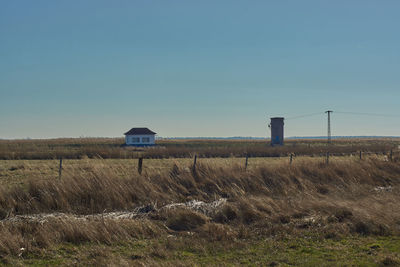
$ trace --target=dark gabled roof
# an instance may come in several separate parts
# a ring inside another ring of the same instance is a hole
[[[145,135],[156,134],[156,133],[152,131],[147,128],[132,128],[132,129],[125,133],[124,135]]]

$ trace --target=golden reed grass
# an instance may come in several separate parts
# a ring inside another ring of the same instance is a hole
[[[305,229],[320,232],[329,237],[348,233],[388,235],[399,232],[400,220],[399,194],[400,176],[400,167],[399,163],[375,160],[349,161],[327,163],[307,161],[291,165],[283,163],[246,170],[240,166],[209,165],[199,164],[194,172],[192,168],[182,167],[176,165],[168,171],[139,174],[133,173],[124,177],[117,176],[115,167],[94,168],[83,176],[81,172],[69,172],[59,180],[30,180],[27,186],[15,186],[11,188],[0,188],[0,254],[18,254],[21,248],[33,250],[63,242],[80,243],[85,242],[110,243],[121,240],[167,234],[171,231],[197,231],[199,235],[217,240],[229,238],[241,238],[251,234],[263,235],[292,234]],[[131,210],[144,205],[152,205],[155,209],[149,209],[144,219],[128,219],[120,220],[95,218],[88,220],[51,218],[43,222],[28,220],[14,221],[10,219],[17,215],[60,212],[74,214],[93,214],[114,211]],[[228,202],[225,206],[210,216],[189,210],[160,210],[156,208],[170,203],[194,200],[212,201],[219,198],[227,198]]]

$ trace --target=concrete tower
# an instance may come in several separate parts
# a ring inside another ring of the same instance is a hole
[[[270,126],[271,130],[271,144],[272,146],[277,145],[283,145],[284,143],[284,118],[282,117],[273,117],[275,118],[271,118],[271,122],[269,126]]]

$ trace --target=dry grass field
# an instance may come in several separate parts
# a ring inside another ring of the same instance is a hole
[[[400,144],[400,139],[340,139],[335,141],[333,146],[327,146],[326,140],[288,140],[285,146],[281,147],[270,147],[267,140],[162,140],[157,140],[155,147],[143,148],[123,147],[124,141],[122,138],[84,138],[80,139],[60,139],[38,140],[0,140],[0,159],[4,160],[21,159],[54,159],[63,158],[67,159],[96,158],[110,158],[121,159],[142,157],[149,158],[185,158],[190,157],[196,154],[202,157],[243,157],[247,155],[251,157],[273,157],[286,156],[291,153],[298,155],[318,156],[329,152],[336,155],[353,154],[363,151],[378,153],[386,153],[391,149],[397,149]]]
[[[30,180],[52,180],[59,177],[59,160],[4,160],[0,161],[0,185],[7,186],[12,186],[16,184],[25,184]],[[62,163],[62,175],[89,175],[95,169],[99,170],[104,169],[112,169],[115,174],[120,177],[126,177],[137,172],[138,159],[94,159],[84,158],[82,159],[64,159]],[[144,159],[143,164],[143,175],[167,173],[175,164],[181,168],[191,168],[194,158],[167,158],[165,159]],[[239,158],[232,157],[228,158],[198,158],[197,162],[211,167],[226,166],[240,166],[245,167],[246,158],[240,157]],[[257,157],[248,159],[248,171],[263,166],[283,165],[290,162],[290,157]],[[309,162],[326,162],[326,156],[298,156],[293,158],[292,165],[298,165],[305,164]],[[360,156],[331,156],[329,160],[333,162],[350,161],[357,161]],[[365,155],[364,158],[386,160],[384,155]]]
[[[364,140],[339,142],[331,147],[330,151],[342,152],[331,157],[327,165],[325,157],[317,154],[325,144],[308,142],[287,145],[282,148],[267,148],[264,144],[251,141],[208,141],[177,141],[175,147],[172,141],[163,148],[187,149],[198,154],[201,149],[210,150],[211,144],[226,151],[238,151],[254,145],[253,149],[277,149],[284,157],[250,157],[246,170],[244,157],[198,158],[195,170],[192,157],[149,157],[144,159],[142,174],[137,171],[138,159],[110,158],[95,158],[82,154],[80,159],[64,159],[61,179],[58,174],[59,161],[48,156],[43,159],[5,159],[0,161],[0,265],[58,265],[179,266],[205,265],[298,266],[398,266],[400,261],[400,163],[396,149],[391,161],[386,150],[397,148],[396,140]],[[304,149],[303,153],[299,150],[290,165],[288,154],[300,147]],[[20,152],[39,151],[21,144]],[[361,161],[356,152],[361,146],[366,153]],[[2,143],[2,155],[13,153]],[[68,144],[60,150],[69,154]],[[10,141],[13,148],[18,141]]]

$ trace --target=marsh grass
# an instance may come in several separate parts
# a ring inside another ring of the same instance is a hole
[[[58,248],[69,245],[86,247],[90,253],[83,253],[86,263],[105,265],[111,262],[125,265],[115,253],[117,246],[129,248],[135,243],[145,242],[145,248],[126,253],[124,249],[120,252],[126,262],[161,264],[166,263],[176,264],[183,262],[189,264],[204,260],[209,263],[220,256],[205,244],[215,242],[224,256],[232,256],[233,251],[240,253],[256,253],[258,259],[285,263],[283,253],[276,257],[265,257],[259,248],[271,243],[263,240],[273,240],[282,246],[292,247],[289,240],[297,240],[293,246],[293,258],[287,258],[287,264],[295,261],[294,253],[316,253],[311,256],[317,264],[324,258],[316,243],[333,242],[338,246],[341,241],[353,236],[360,238],[397,238],[400,231],[400,190],[400,164],[396,161],[390,162],[379,156],[371,156],[361,160],[356,157],[336,157],[327,165],[323,159],[316,157],[299,157],[290,165],[288,160],[252,158],[248,168],[244,169],[244,159],[229,158],[215,159],[199,159],[195,172],[191,167],[192,159],[145,159],[143,173],[139,176],[135,160],[97,159],[65,160],[62,179],[57,178],[57,161],[2,161],[0,173],[6,178],[0,187],[0,257],[9,263],[18,262],[24,257],[37,258],[51,250],[58,255]],[[209,202],[225,197],[228,201],[223,207],[207,214],[183,208],[172,210],[162,209],[167,204],[197,200]],[[147,210],[143,217],[135,219],[118,219],[97,217],[81,219],[78,215],[90,215],[118,211],[130,211],[149,204],[154,208]],[[376,265],[399,262],[399,256],[393,252],[377,252],[368,248],[368,252],[376,253]],[[67,217],[38,220],[26,218],[21,220],[16,219],[18,215],[52,214],[61,212]],[[313,242],[308,249],[301,241],[304,236],[311,236]],[[18,173],[25,180],[15,183],[9,176]],[[243,264],[252,264],[252,258],[244,256]],[[99,254],[94,248],[101,248],[103,252]],[[271,252],[273,247],[263,248]]]
[[[19,159],[79,159],[87,157],[92,158],[115,158],[120,159],[144,157],[147,158],[181,158],[190,157],[196,154],[202,157],[245,157],[246,155],[250,157],[277,157],[286,156],[292,153],[299,155],[324,155],[328,151],[333,155],[344,155],[355,154],[361,151],[369,152],[379,154],[386,154],[392,149],[397,149],[400,143],[399,139],[339,139],[329,146],[322,140],[288,140],[285,146],[281,147],[270,147],[267,140],[198,140],[194,139],[184,140],[158,140],[155,147],[144,148],[124,147],[124,140],[120,138],[73,138],[67,139],[27,140],[0,140],[0,159],[6,160]]]
[[[37,180],[32,178],[25,186],[0,187],[0,214],[3,219],[0,237],[0,253],[4,255],[11,254],[16,255],[21,247],[31,250],[50,247],[65,242],[76,244],[88,242],[107,244],[123,240],[128,241],[140,237],[152,238],[155,234],[163,236],[171,232],[194,231],[197,235],[217,240],[250,238],[256,236],[297,235],[305,230],[318,233],[329,238],[334,238],[351,234],[385,236],[399,233],[400,217],[399,202],[400,167],[397,163],[378,160],[352,161],[338,161],[327,165],[322,162],[308,161],[291,165],[285,163],[256,167],[246,171],[242,165],[208,164],[198,164],[195,174],[188,166],[180,166],[178,162],[165,171],[148,171],[141,175],[136,172],[127,173],[123,178],[120,174],[122,166],[108,164],[91,166],[89,161],[85,163],[86,173],[70,170],[60,179]],[[146,220],[80,220],[71,218],[67,220],[51,219],[40,223],[30,220],[14,223],[11,219],[16,215],[62,212],[69,214],[91,214],[114,211],[130,210],[150,203],[156,206],[156,210],[149,210],[149,215]],[[208,215],[188,210],[158,211],[157,207],[176,202],[182,202],[194,199],[210,202],[219,198],[227,198],[228,202],[222,209]],[[375,191],[377,187],[386,188],[391,187],[390,191]],[[321,187],[325,188],[321,193]]]

